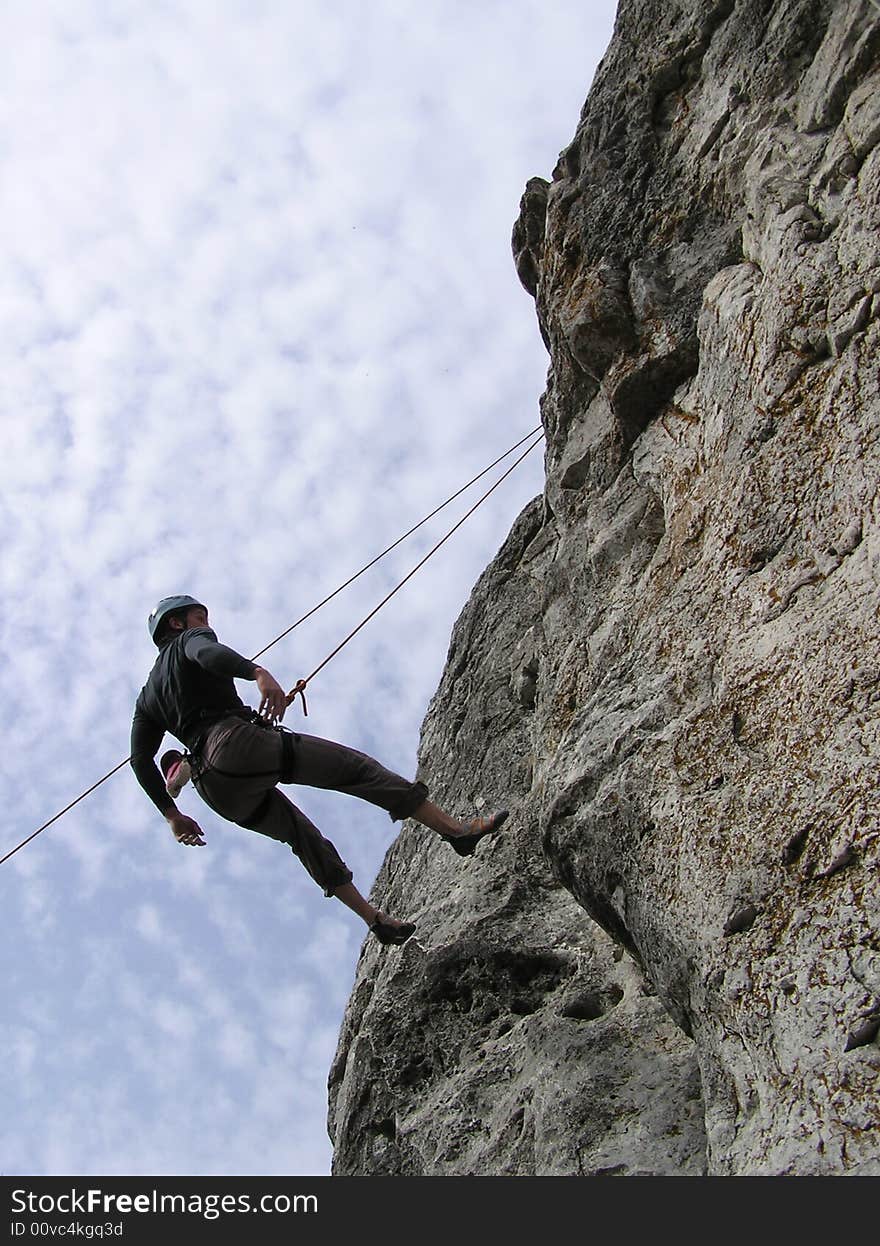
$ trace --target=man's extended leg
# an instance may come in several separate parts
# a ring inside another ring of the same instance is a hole
[[[385,810],[396,821],[411,816],[412,812],[426,800],[428,790],[423,783],[410,781],[384,767],[375,759],[360,751],[333,741],[296,732],[285,740],[287,754],[281,782],[332,790],[355,796]]]
[[[415,820],[426,827],[442,835],[453,836],[466,833],[464,824],[447,813],[431,801],[425,800],[409,815]]]
[[[366,754],[329,740],[296,733],[290,738],[291,756],[283,781],[335,790],[359,797],[386,810],[394,821],[412,817],[451,843],[459,855],[472,855],[478,841],[499,829],[508,816],[505,809],[487,818],[476,818],[468,822],[457,820],[428,799],[424,783],[408,781]]]

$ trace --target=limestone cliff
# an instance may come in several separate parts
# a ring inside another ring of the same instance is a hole
[[[872,0],[621,0],[613,39],[553,180],[528,183],[512,238],[518,273],[532,294],[551,360],[542,412],[546,435],[546,493],[525,510],[455,626],[446,669],[423,726],[420,768],[436,799],[456,809],[510,805],[510,828],[464,862],[432,834],[408,824],[390,851],[375,888],[384,903],[418,921],[420,938],[397,950],[366,941],[330,1079],[330,1125],[338,1174],[880,1173],[880,826],[874,800],[880,724],[878,428],[880,421],[880,12]]]

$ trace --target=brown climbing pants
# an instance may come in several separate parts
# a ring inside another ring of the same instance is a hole
[[[334,846],[276,786],[281,780],[350,794],[383,808],[396,820],[410,816],[427,797],[427,788],[421,782],[410,782],[382,767],[376,760],[357,750],[317,737],[296,733],[284,743],[280,729],[230,716],[211,726],[200,746],[198,772],[193,782],[202,798],[215,812],[235,823],[288,845],[328,897],[340,886],[351,881],[352,875]]]

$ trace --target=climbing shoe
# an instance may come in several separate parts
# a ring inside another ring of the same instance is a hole
[[[467,824],[470,833],[456,836],[445,835],[441,837],[449,842],[460,856],[473,856],[477,844],[484,838],[497,832],[509,816],[509,811],[502,810],[487,818],[476,818]]]
[[[174,799],[178,796],[183,788],[190,780],[192,776],[191,768],[187,759],[178,750],[168,750],[160,760],[160,767],[165,778],[166,791]]]
[[[410,938],[415,931],[416,927],[414,923],[404,923],[400,925],[394,925],[382,919],[380,914],[370,926],[370,930],[383,945],[402,945]]]

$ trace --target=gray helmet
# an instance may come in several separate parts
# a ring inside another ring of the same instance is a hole
[[[158,644],[157,637],[163,622],[167,615],[178,610],[201,606],[203,609],[207,609],[203,603],[188,595],[178,595],[161,599],[148,618],[148,628],[152,639]]]

